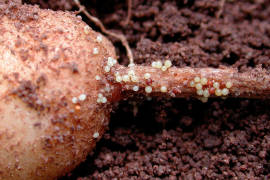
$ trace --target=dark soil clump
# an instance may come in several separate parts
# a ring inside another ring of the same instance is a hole
[[[230,99],[223,100],[211,99],[206,103],[190,99],[160,99],[144,100],[140,97],[120,103],[112,116],[109,130],[98,144],[96,150],[89,157],[87,161],[83,163],[63,179],[183,179],[266,179],[270,179],[270,100],[262,100]],[[114,0],[102,1],[92,0],[94,1],[82,1],[92,15],[99,17],[107,28],[125,34],[132,48],[135,58],[135,62],[139,64],[149,64],[153,61],[170,59],[175,66],[182,67],[186,66],[197,67],[217,67],[228,66],[238,68],[240,72],[246,71],[259,66],[270,72],[270,0],[239,1],[226,0],[223,7],[221,1],[211,0],[185,0],[181,1],[173,0],[168,1],[148,0],[133,0],[132,15],[128,25],[124,25],[127,15],[127,1]],[[44,8],[76,10],[71,0],[66,1],[42,0],[31,0],[32,3],[39,3]],[[113,39],[122,64],[127,64],[128,60],[123,47]],[[85,21],[98,30],[93,24],[83,17]]]

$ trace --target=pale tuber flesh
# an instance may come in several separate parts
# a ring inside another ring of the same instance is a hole
[[[170,61],[154,62],[152,67],[135,65],[129,67],[125,67],[117,63],[114,47],[105,37],[94,31],[79,18],[69,12],[42,10],[34,6],[11,4],[0,4],[0,30],[1,34],[0,45],[0,144],[0,179],[54,179],[63,175],[70,171],[85,159],[86,155],[95,147],[95,143],[101,136],[108,123],[112,103],[136,93],[144,94],[150,96],[197,97],[205,101],[209,97],[239,97],[256,98],[269,97],[270,91],[270,78],[268,73],[256,68],[252,72],[238,73],[236,69],[225,68],[221,69],[205,68],[200,69],[171,67]]]

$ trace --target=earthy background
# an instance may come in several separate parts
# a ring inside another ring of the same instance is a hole
[[[61,180],[82,179],[179,179],[251,179],[270,179],[270,100],[228,99],[224,100],[210,99],[206,104],[194,99],[151,99],[138,96],[115,105],[115,111],[112,115],[110,126],[108,131],[97,145],[96,151],[89,155],[89,159]],[[270,72],[270,0],[225,0],[223,6],[222,1],[214,0],[158,0],[132,0],[132,17],[126,26],[127,8],[127,0],[86,0],[81,3],[86,6],[91,14],[100,18],[108,29],[125,34],[132,48],[136,63],[149,65],[153,61],[171,59],[174,65],[180,67],[188,66],[197,67],[212,67],[229,66],[237,68],[243,72],[260,65]],[[71,0],[25,0],[26,3],[38,3],[43,8],[51,8],[55,10],[77,10]],[[127,64],[127,59],[124,48],[115,39],[111,39],[116,45],[121,64]],[[83,16],[84,20],[97,30],[97,28]]]

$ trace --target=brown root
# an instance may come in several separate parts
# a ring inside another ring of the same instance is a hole
[[[166,94],[172,97],[194,97],[206,99],[210,97],[231,97],[254,98],[262,98],[270,96],[270,75],[260,69],[255,69],[252,71],[244,73],[239,73],[238,70],[231,68],[218,69],[212,68],[192,68],[188,67],[184,68],[171,67],[163,71],[159,68],[146,66],[140,66],[136,65],[132,67],[127,68],[119,65],[114,71],[115,80],[119,82],[124,90],[137,91],[147,95],[156,95],[160,96],[161,93]],[[122,81],[118,81],[122,78]]]

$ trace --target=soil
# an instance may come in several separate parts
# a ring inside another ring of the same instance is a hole
[[[97,145],[95,151],[91,153],[86,161],[61,180],[82,179],[185,179],[191,180],[210,179],[270,179],[270,100],[228,99],[210,99],[206,104],[194,99],[151,99],[143,97],[137,97],[118,103],[112,115],[109,129]],[[100,1],[96,0],[88,1],[81,1],[91,14],[100,18],[107,28],[124,34],[130,43],[137,64],[149,64],[153,61],[170,59],[175,66],[182,67],[186,66],[197,67],[217,67],[228,66],[237,68],[242,72],[260,66],[270,72],[270,0],[225,0],[222,6],[222,0],[170,0],[166,1],[156,0],[132,0],[132,16],[128,25],[125,24],[127,13],[127,1],[114,0]],[[39,3],[42,8],[50,8],[56,10],[77,10],[71,0],[26,0],[27,3]],[[122,64],[128,63],[124,48],[115,39],[111,39],[115,45]],[[97,28],[83,16],[84,20],[97,30]]]

